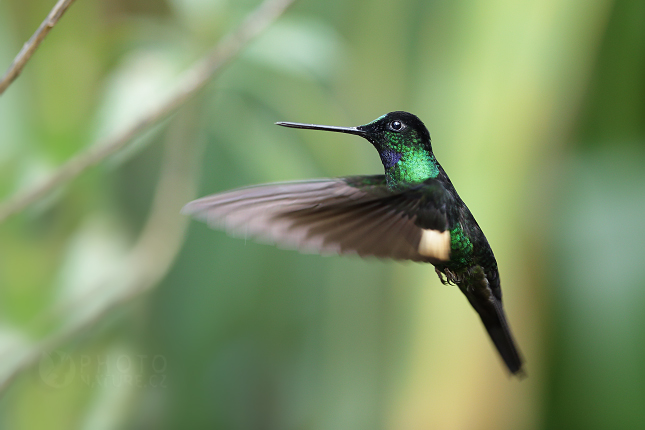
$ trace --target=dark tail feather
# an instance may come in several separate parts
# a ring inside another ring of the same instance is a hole
[[[505,316],[501,303],[495,298],[493,304],[495,311],[494,315],[484,315],[480,313],[481,318],[484,325],[498,351],[505,363],[511,373],[518,376],[526,376],[522,368],[523,362],[512,335]]]
[[[481,294],[482,290],[474,291],[463,284],[458,286],[466,296],[471,304],[478,313],[489,335],[506,365],[511,373],[521,377],[526,375],[522,368],[523,360],[518,350],[508,325],[501,301],[494,296],[487,288],[489,294]]]

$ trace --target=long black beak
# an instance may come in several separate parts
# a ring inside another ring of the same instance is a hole
[[[357,135],[361,136],[365,136],[366,132],[363,130],[356,127],[344,127],[321,125],[309,124],[286,122],[277,122],[274,124],[278,125],[293,128],[307,129],[320,130],[345,133]]]

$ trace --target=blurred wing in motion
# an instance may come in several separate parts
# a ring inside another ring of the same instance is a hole
[[[428,244],[436,235],[428,234],[431,228],[445,233],[441,239],[449,238],[445,208],[445,190],[438,182],[435,187],[418,187],[399,192],[392,192],[387,189],[383,175],[368,176],[276,183],[242,188],[198,199],[186,205],[182,212],[205,222],[213,228],[223,229],[232,234],[245,237],[250,237],[307,252],[349,254],[353,253],[363,256],[430,262],[438,262],[447,256],[444,241],[438,247],[444,249],[436,255],[428,251]],[[423,214],[420,219],[416,214]]]

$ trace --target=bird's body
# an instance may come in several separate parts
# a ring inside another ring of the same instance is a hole
[[[496,260],[485,236],[468,208],[461,199],[433,153],[427,129],[417,117],[407,112],[391,112],[363,126],[346,128],[293,123],[277,123],[288,127],[334,131],[359,135],[370,141],[378,151],[385,170],[385,175],[363,176],[270,184],[244,188],[203,198],[187,204],[184,211],[208,222],[211,226],[304,250],[325,253],[353,254],[432,263],[442,282],[456,284],[479,314],[490,336],[511,373],[516,374],[522,372],[522,360],[511,335],[502,306],[502,297]]]

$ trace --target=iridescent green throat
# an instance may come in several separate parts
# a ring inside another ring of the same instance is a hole
[[[400,158],[397,162],[390,166],[385,166],[386,181],[389,189],[395,190],[407,184],[411,184],[420,183],[430,178],[436,178],[439,174],[439,170],[437,162],[433,154],[426,150],[402,145],[399,149]]]

